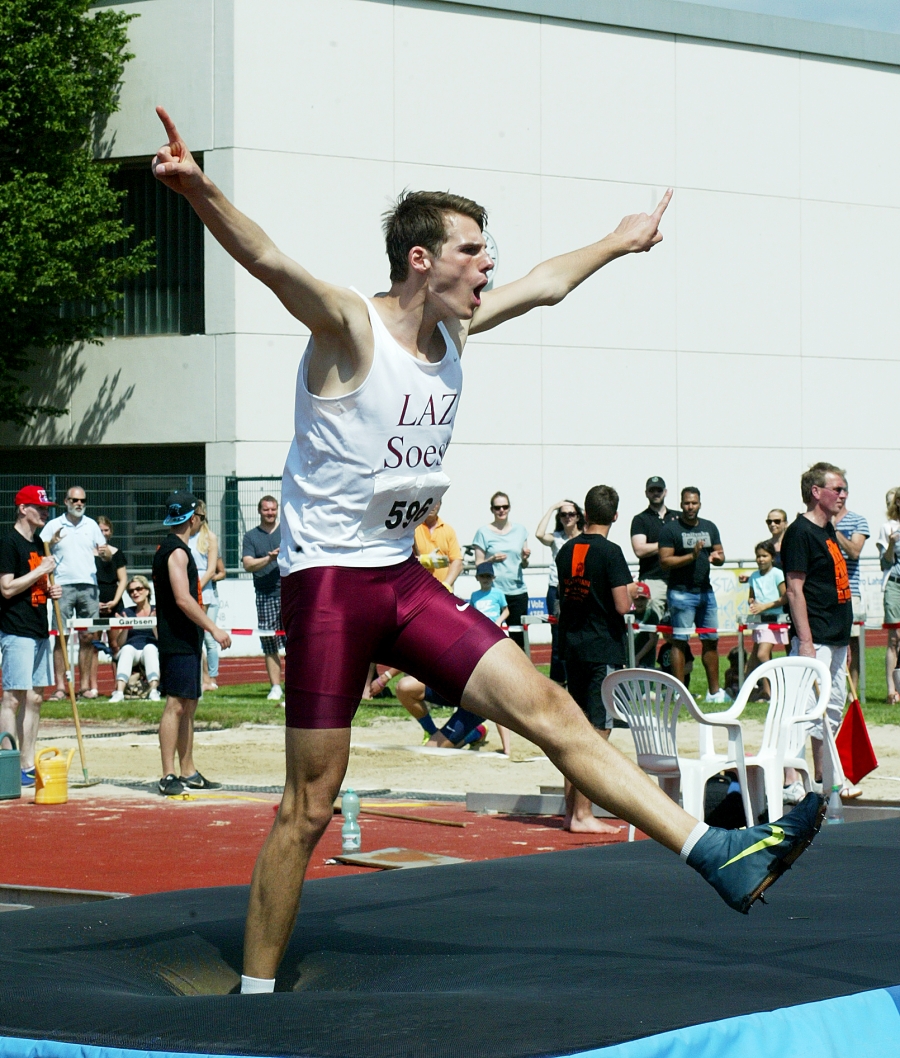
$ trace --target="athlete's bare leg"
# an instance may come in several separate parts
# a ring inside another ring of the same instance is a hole
[[[621,830],[621,826],[609,824],[594,816],[592,802],[573,785],[569,779],[565,779],[565,800],[566,808],[564,828],[573,833],[583,833],[616,834]],[[597,733],[608,742],[611,732],[607,729],[597,729]]]
[[[539,673],[516,645],[508,640],[496,644],[480,659],[463,693],[463,707],[511,728],[540,746],[557,768],[593,802],[630,823],[677,854],[698,822],[667,796],[654,781],[597,733],[573,699],[560,687]]]
[[[296,920],[302,885],[310,856],[333,816],[333,803],[340,790],[349,759],[350,729],[304,729],[286,728],[286,778],[284,794],[275,821],[259,855],[253,872],[244,944],[244,974],[267,980],[275,977]]]

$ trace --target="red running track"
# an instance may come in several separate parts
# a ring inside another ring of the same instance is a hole
[[[0,884],[143,894],[180,889],[249,884],[255,858],[273,821],[277,795],[217,795],[217,799],[140,801],[84,798],[53,806],[34,805],[30,792],[18,801],[0,801]],[[624,825],[617,836],[574,835],[562,830],[562,817],[524,817],[467,813],[462,803],[422,804],[379,802],[378,809],[466,823],[465,829],[360,815],[364,850],[401,847],[477,861],[620,842],[628,836]],[[311,879],[366,873],[371,869],[325,863],[340,852],[341,817],[336,815],[316,850],[307,877]]]

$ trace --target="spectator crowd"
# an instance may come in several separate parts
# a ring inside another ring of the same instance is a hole
[[[33,756],[41,701],[67,699],[67,666],[49,607],[64,621],[114,616],[154,619],[132,627],[78,633],[78,693],[83,700],[97,698],[98,650],[115,663],[114,703],[132,694],[170,702],[166,666],[180,702],[160,729],[167,793],[204,779],[192,764],[190,724],[201,692],[216,690],[220,645],[229,637],[215,625],[224,563],[203,502],[185,492],[168,497],[165,524],[178,541],[162,548],[196,585],[189,607],[178,601],[181,573],[170,584],[154,563],[154,585],[142,574],[129,575],[127,556],[113,543],[114,526],[107,516],[90,517],[85,489],[74,485],[64,496],[64,512],[50,518],[54,505],[40,486],[27,486],[16,495],[15,522],[0,544],[0,647],[4,664],[0,732],[15,733],[20,747],[23,785],[34,783]],[[545,611],[551,623],[550,679],[567,687],[603,735],[613,727],[600,702],[599,687],[607,674],[627,663],[625,614],[632,613],[638,629],[634,641],[636,665],[662,669],[689,686],[694,660],[690,639],[697,635],[709,704],[727,704],[736,689],[733,681],[720,682],[719,614],[710,571],[726,561],[717,523],[701,515],[701,490],[691,484],[680,489],[677,508],[668,506],[669,489],[661,475],[651,475],[645,485],[646,507],[630,519],[630,547],[639,570],[635,581],[622,548],[608,538],[618,514],[618,493],[609,486],[593,486],[582,503],[566,498],[549,506],[535,529],[536,540],[551,550]],[[865,518],[849,508],[845,472],[821,462],[802,475],[800,492],[805,508],[792,521],[784,507],[773,508],[765,514],[766,536],[755,546],[756,571],[739,579],[747,584],[752,643],[747,672],[771,659],[775,651],[825,658],[834,675],[829,721],[836,728],[845,705],[847,677],[855,694],[859,676],[858,626],[866,619],[859,560],[871,532]],[[490,518],[464,550],[436,503],[416,529],[415,548],[420,562],[452,593],[468,561],[479,585],[467,602],[498,624],[522,647],[530,600],[524,574],[532,558],[527,527],[514,519],[510,495],[498,490],[489,499]],[[242,569],[252,577],[271,702],[283,701],[278,632],[282,626],[278,557],[281,540],[278,499],[267,494],[258,503],[259,524],[245,534],[241,551]],[[407,674],[397,683],[397,696],[422,726],[426,743],[441,748],[479,745],[486,737],[484,721]],[[884,576],[884,619],[889,631],[886,666],[889,703],[900,704],[900,491],[891,489],[886,496],[887,518],[878,535],[877,548]],[[582,795],[567,790],[568,824],[574,829],[600,829]],[[377,674],[374,661],[362,696],[383,694],[395,670]],[[182,651],[202,665],[196,682],[171,660]],[[439,730],[429,712],[432,704],[454,708],[452,718]],[[179,613],[158,614],[160,584],[166,583],[167,604]],[[509,754],[510,733],[498,725],[503,752]],[[769,689],[763,681],[754,693],[765,700]],[[175,753],[180,754],[182,776],[173,768]]]

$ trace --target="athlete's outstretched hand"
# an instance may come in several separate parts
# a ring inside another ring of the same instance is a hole
[[[650,214],[643,213],[626,216],[618,225],[614,233],[626,242],[626,252],[632,253],[648,251],[663,239],[663,234],[658,230],[663,215],[673,195],[673,189],[668,189],[654,212]]]
[[[192,157],[185,143],[178,132],[171,118],[163,107],[157,106],[156,111],[165,128],[168,139],[168,143],[159,149],[152,161],[151,166],[154,176],[172,190],[183,195],[202,182],[202,171]]]

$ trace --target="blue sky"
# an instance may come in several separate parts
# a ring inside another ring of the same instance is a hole
[[[896,0],[678,0],[678,2],[694,2],[722,8],[793,18],[861,29],[900,33],[900,2]]]

